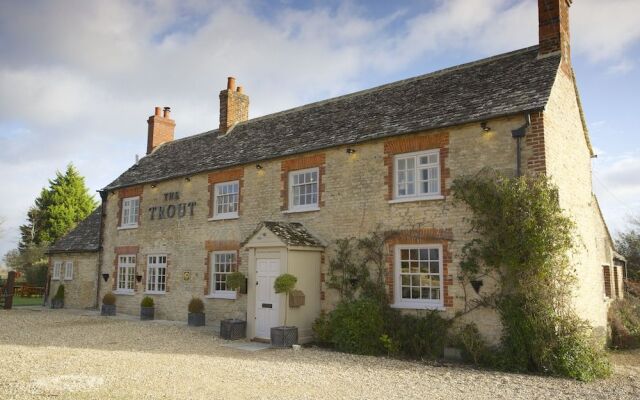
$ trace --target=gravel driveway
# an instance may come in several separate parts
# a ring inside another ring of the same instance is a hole
[[[349,355],[316,349],[246,351],[223,347],[226,342],[214,337],[210,328],[190,328],[181,323],[161,321],[145,322],[100,317],[91,312],[67,310],[39,310],[20,309],[9,311],[0,310],[0,399],[58,398],[63,399],[317,399],[577,399],[640,399],[640,352],[613,354],[617,374],[609,380],[586,384],[568,380],[484,371],[458,366],[441,366],[371,357]]]

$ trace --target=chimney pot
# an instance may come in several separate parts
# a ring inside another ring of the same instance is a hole
[[[155,116],[161,116],[161,107],[155,107]]]
[[[243,93],[243,88],[242,86],[238,86],[237,88],[237,92],[241,94]]]
[[[170,107],[164,107],[164,113],[163,117],[165,118],[169,118],[170,117],[170,113],[171,111]]]
[[[234,91],[236,86],[235,83],[235,78],[233,77],[228,77],[227,87],[227,91],[228,90]]]

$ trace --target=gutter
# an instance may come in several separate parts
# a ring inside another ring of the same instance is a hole
[[[516,129],[511,131],[513,139],[516,139],[516,173],[517,177],[522,176],[522,169],[521,165],[522,155],[522,147],[521,140],[525,137],[527,128],[531,125],[531,120],[530,113],[525,113],[525,124],[520,127]]]
[[[99,190],[98,192],[100,196],[102,202],[101,206],[101,210],[98,241],[98,257],[96,279],[96,309],[98,309],[100,304],[100,287],[101,269],[103,257],[103,248],[102,244],[103,240],[104,217],[106,208],[105,209],[108,195],[108,192],[104,190]]]

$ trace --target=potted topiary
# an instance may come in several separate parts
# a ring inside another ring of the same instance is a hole
[[[188,326],[205,326],[205,320],[204,305],[203,301],[199,298],[193,297],[190,301],[188,305]]]
[[[225,319],[220,321],[220,337],[227,340],[234,340],[246,337],[246,321],[238,319]],[[243,273],[237,271],[228,275],[226,281],[227,287],[232,290],[236,290],[240,289],[240,292],[246,292],[245,286],[246,279]]]
[[[65,286],[62,283],[58,288],[56,293],[52,299],[51,304],[51,308],[54,309],[62,309],[64,306]]]
[[[154,299],[148,296],[146,296],[142,299],[141,304],[140,320],[153,320],[154,318]]]
[[[104,316],[116,316],[116,298],[114,294],[109,292],[104,295],[102,300],[101,315]]]
[[[297,278],[290,274],[286,273],[277,277],[274,283],[274,289],[276,293],[284,293],[286,296],[284,326],[272,327],[270,332],[271,340],[271,345],[274,347],[290,347],[298,342],[298,328],[294,326],[287,326],[287,309],[289,308],[288,299],[289,293],[294,289],[297,282]]]

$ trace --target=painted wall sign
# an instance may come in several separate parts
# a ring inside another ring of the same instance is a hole
[[[177,217],[178,218],[182,218],[186,216],[188,211],[189,216],[194,216],[194,209],[197,203],[195,202],[184,202],[180,203],[150,207],[148,210],[150,215],[150,220],[159,219],[165,219]],[[175,201],[180,199],[180,196],[179,192],[169,192],[164,194],[164,201]]]

